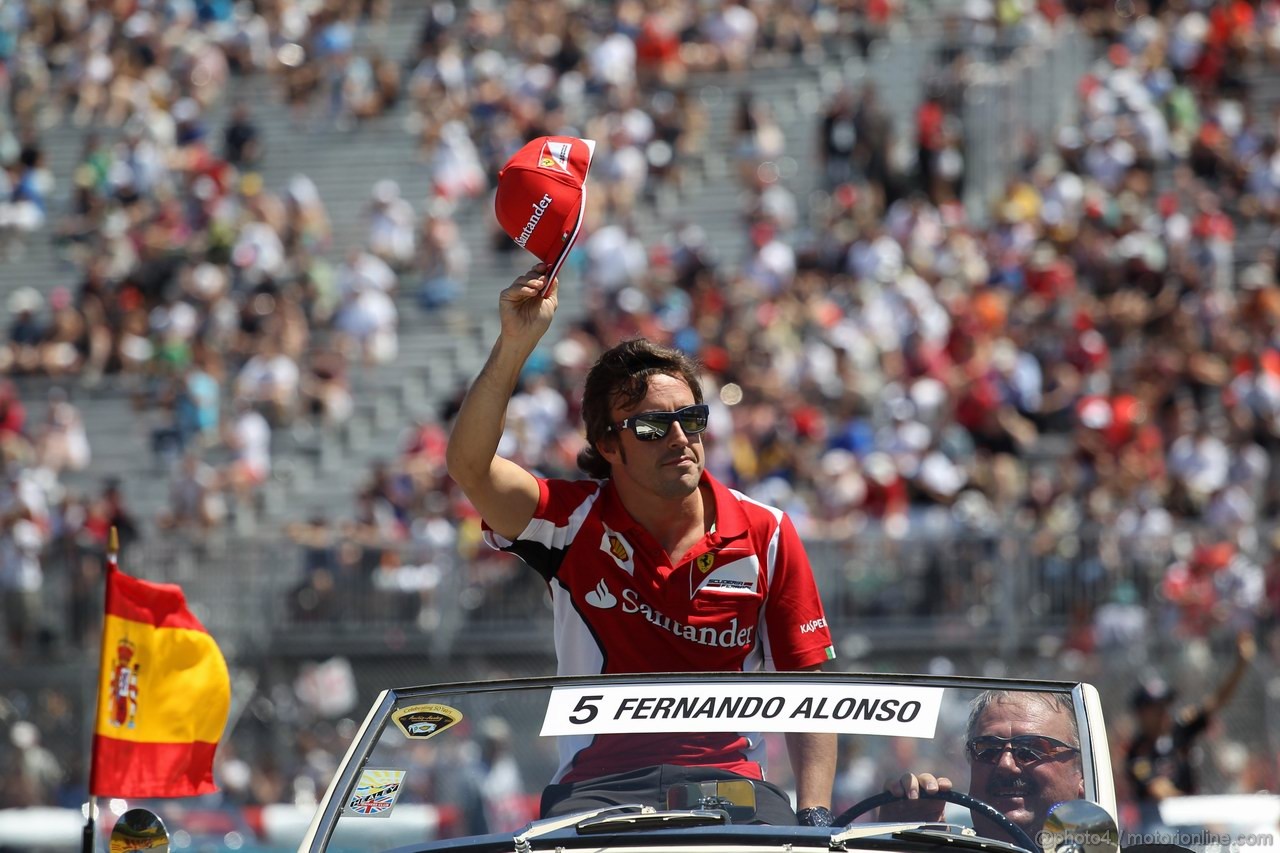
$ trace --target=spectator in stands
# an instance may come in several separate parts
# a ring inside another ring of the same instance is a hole
[[[411,205],[402,197],[399,184],[392,179],[385,179],[375,184],[368,206],[368,250],[394,269],[404,269],[415,254],[415,215]]]
[[[359,247],[354,247],[349,250],[343,263],[337,271],[337,285],[341,299],[346,300],[366,288],[370,288],[387,293],[394,293],[398,285],[398,280],[395,272],[386,260],[371,252]]]
[[[49,196],[53,188],[53,177],[45,165],[44,151],[37,144],[23,145],[17,161],[10,165],[4,178],[0,180],[0,238],[0,249],[7,253],[16,251],[29,236],[43,227],[47,216]]]
[[[706,65],[713,68],[740,72],[748,66],[755,45],[760,23],[750,6],[731,0],[721,0],[714,12],[703,21],[702,26],[711,50]]]
[[[17,720],[12,725],[9,733],[10,739],[18,754],[15,761],[11,766],[14,772],[7,786],[14,790],[7,799],[15,805],[22,807],[34,807],[47,804],[53,801],[63,780],[63,768],[51,750],[41,744],[40,731],[34,723],[26,720]]]
[[[89,439],[80,412],[68,399],[65,391],[60,388],[53,388],[49,390],[46,420],[34,437],[35,464],[57,474],[63,471],[82,471],[88,466],[91,458]]]
[[[848,87],[842,87],[828,105],[822,118],[821,145],[820,153],[824,166],[826,187],[831,188],[850,182],[855,176],[854,152],[859,141],[856,122],[855,99],[853,92]]]
[[[224,159],[229,164],[243,170],[256,168],[263,159],[265,152],[260,130],[253,119],[248,104],[238,103],[234,108],[224,132]]]
[[[1126,752],[1126,772],[1137,800],[1141,824],[1136,830],[1140,834],[1158,832],[1162,826],[1158,805],[1164,799],[1198,793],[1198,786],[1190,758],[1195,741],[1203,734],[1210,721],[1227,703],[1236,691],[1256,652],[1255,640],[1250,633],[1243,632],[1236,637],[1234,665],[1214,691],[1198,703],[1181,708],[1176,713],[1171,709],[1176,694],[1165,682],[1154,678],[1140,683],[1133,693],[1132,704],[1139,730]]]
[[[286,223],[284,227],[284,239],[286,247],[291,253],[324,251],[329,247],[331,235],[331,224],[327,210],[313,181],[305,175],[295,175],[290,180],[285,191],[286,213]]]
[[[22,287],[11,292],[7,300],[7,307],[13,318],[8,331],[8,349],[6,363],[16,373],[35,372],[40,366],[40,344],[44,341],[45,330],[37,315],[43,306],[43,299],[37,291],[29,287]]]
[[[223,441],[233,454],[233,460],[220,473],[219,479],[222,488],[234,494],[239,512],[246,512],[253,506],[252,497],[271,473],[271,428],[268,421],[247,398],[237,396],[234,400],[234,415],[224,430]]]
[[[747,187],[754,187],[762,164],[776,161],[784,153],[786,142],[785,134],[765,101],[744,91],[739,96],[735,121],[735,153],[740,183]]]
[[[269,420],[277,426],[289,424],[298,410],[300,397],[301,375],[298,365],[290,356],[281,351],[278,339],[271,335],[264,335],[255,353],[245,362],[236,379],[234,394],[269,415]]]
[[[487,182],[486,174],[481,165],[479,154],[466,127],[461,121],[452,120],[424,135],[423,145],[424,157],[429,163],[433,195],[452,203],[477,196],[485,189]]]
[[[216,441],[221,409],[221,388],[212,363],[212,357],[206,347],[198,346],[194,349],[192,362],[185,370],[179,381],[175,403],[178,429],[182,432],[184,446],[194,440],[198,446],[208,446]]]
[[[475,737],[476,748],[462,754],[456,776],[458,789],[455,795],[461,808],[464,833],[480,834],[520,827],[527,819],[520,804],[525,788],[512,748],[510,726],[500,717],[489,717],[479,721]]]
[[[388,292],[394,281],[394,276],[384,276],[377,272],[371,276],[366,271],[352,269],[341,302],[335,312],[334,327],[340,334],[344,353],[351,357],[359,357],[365,365],[384,364],[394,359],[398,348],[397,322],[398,312]],[[363,267],[385,266],[382,261],[365,254],[360,261]]]
[[[40,507],[33,507],[28,499],[34,485],[29,482],[24,483],[22,475],[12,472],[8,474],[8,483],[0,494],[0,599],[3,603],[6,636],[9,649],[18,652],[38,652],[34,644],[43,628],[44,615],[41,595],[44,579],[42,562],[46,536],[40,524]]]
[[[347,373],[347,363],[343,355],[335,349],[312,350],[306,371],[301,380],[300,391],[304,409],[311,416],[328,425],[340,424],[349,418],[353,410],[354,403]]]
[[[49,293],[49,304],[52,314],[48,327],[44,331],[39,348],[40,371],[49,376],[63,376],[81,373],[84,362],[84,355],[87,348],[87,331],[83,316],[72,303],[70,291],[64,287],[56,287]]]
[[[103,489],[95,509],[100,519],[101,528],[104,533],[112,528],[118,530],[120,553],[125,554],[130,546],[141,540],[143,528],[135,513],[127,506],[121,481],[113,477],[106,480],[103,484]]]
[[[418,293],[418,303],[425,310],[434,311],[446,308],[456,302],[462,291],[467,278],[470,265],[470,252],[452,216],[452,205],[440,199],[433,199],[421,219],[413,268],[421,283]]]
[[[377,519],[377,527],[384,538],[393,539],[403,538],[406,534],[410,518],[411,503],[413,498],[411,484],[406,475],[392,470],[386,461],[380,460],[373,464],[369,479],[360,490],[360,498],[369,500],[370,516]]]
[[[416,417],[402,433],[398,443],[401,455],[398,464],[410,480],[413,493],[418,496],[425,496],[423,501],[429,505],[434,499],[442,496],[441,487],[446,482],[445,459],[448,435],[436,417],[427,415]]]
[[[189,452],[184,455],[180,466],[171,477],[169,506],[156,521],[161,530],[183,530],[190,529],[201,535],[218,526],[226,515],[225,503],[219,490],[216,470],[202,460],[196,452]]]

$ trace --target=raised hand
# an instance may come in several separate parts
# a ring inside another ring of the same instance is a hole
[[[558,304],[558,280],[552,280],[548,288],[545,277],[547,265],[540,263],[516,279],[500,295],[500,310],[502,335],[510,341],[528,341],[531,345],[537,343],[550,326]]]

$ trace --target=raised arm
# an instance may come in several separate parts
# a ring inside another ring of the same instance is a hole
[[[539,489],[535,477],[517,464],[496,454],[503,431],[508,404],[526,361],[551,324],[558,302],[558,284],[554,280],[544,296],[538,295],[544,284],[545,265],[538,264],[507,287],[500,296],[501,333],[485,364],[467,392],[452,429],[446,455],[448,474],[462,489],[490,528],[502,537],[513,540],[526,528],[537,507]]]
[[[1214,692],[1204,701],[1203,706],[1206,713],[1211,715],[1216,713],[1224,707],[1234,693],[1256,653],[1256,643],[1251,633],[1243,632],[1237,635],[1235,664]]]

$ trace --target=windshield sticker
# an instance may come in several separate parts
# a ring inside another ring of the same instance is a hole
[[[552,689],[541,731],[542,736],[677,732],[822,732],[933,738],[945,688],[895,685],[800,683],[719,684],[664,683],[649,685],[617,685]]]
[[[451,727],[463,718],[463,713],[451,707],[437,704],[423,704],[405,707],[394,713],[393,718],[396,725],[409,739],[424,739],[432,737]]]
[[[406,770],[389,768],[365,768],[347,803],[346,812],[355,817],[389,818],[403,785]]]

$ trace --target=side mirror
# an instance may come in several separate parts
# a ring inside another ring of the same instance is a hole
[[[1120,839],[1117,823],[1107,811],[1095,803],[1085,800],[1070,800],[1055,805],[1050,811],[1039,837],[1035,839],[1046,853],[1119,853]]]
[[[750,821],[756,814],[755,782],[746,779],[683,783],[672,785],[667,792],[666,805],[669,810],[702,810],[719,809],[726,812],[732,822],[738,823]]]
[[[146,850],[155,853],[166,853],[169,849],[169,836],[163,822],[155,813],[143,808],[135,808],[127,811],[118,819],[110,834],[109,843],[110,853],[126,853],[130,851]]]

